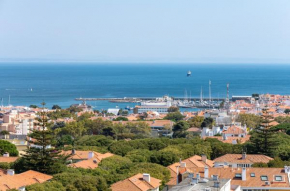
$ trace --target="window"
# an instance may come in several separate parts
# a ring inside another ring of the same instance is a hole
[[[282,176],[275,176],[275,181],[282,181],[282,179],[283,181]]]
[[[241,173],[236,173],[235,176],[237,178],[241,178],[242,177]]]
[[[261,178],[262,181],[268,181],[268,177],[266,175],[262,175]]]
[[[250,175],[251,177],[255,177],[255,173],[251,173]]]

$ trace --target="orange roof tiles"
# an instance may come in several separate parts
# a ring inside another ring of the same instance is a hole
[[[224,134],[242,134],[246,133],[245,130],[239,127],[235,126],[232,126],[230,127],[226,130],[223,131]]]
[[[244,143],[248,141],[250,139],[251,135],[247,135],[244,137],[227,137],[227,138],[225,141],[222,136],[212,136],[204,137],[204,139],[209,138],[213,138],[218,140],[224,143],[230,143],[228,144],[239,143]]]
[[[170,170],[171,176],[170,183],[166,183],[169,185],[176,185],[177,169],[178,166],[178,172],[182,174],[183,173],[190,170],[195,168],[200,167],[204,168],[205,166],[212,167],[214,166],[214,161],[207,159],[206,158],[206,162],[203,161],[201,156],[195,155],[187,159],[181,161],[186,163],[186,167],[184,168],[179,166],[182,164],[178,162],[168,166],[167,168]]]
[[[73,152],[69,151],[63,151],[62,154],[67,155],[72,155],[68,158],[74,160],[81,160],[81,161],[67,165],[71,167],[78,168],[93,169],[98,167],[98,163],[102,161],[100,160],[110,157],[115,155],[111,153],[100,154],[102,153],[93,152],[93,155],[94,154],[92,158],[89,159],[89,152],[91,152],[93,151],[75,151],[75,154],[73,155],[70,154]]]
[[[9,163],[14,162],[20,157],[0,157],[0,161],[1,163],[4,162]]]
[[[91,159],[84,160],[76,163],[69,164],[68,166],[70,167],[79,168],[90,169],[94,169],[98,167],[98,163],[101,162],[96,159],[93,158]]]
[[[225,155],[224,155],[215,159],[214,161],[217,162],[221,162],[238,163],[236,164],[243,163],[259,163],[257,162],[267,163],[271,160],[273,160],[274,159],[265,155],[251,154],[246,154],[246,158],[244,159],[242,159],[242,154],[227,154]]]
[[[30,170],[20,174],[16,174],[12,176],[10,175],[5,175],[0,177],[0,190],[4,191],[15,188],[17,189],[21,187],[31,185],[37,183],[42,183],[49,180],[53,178],[52,176],[48,175],[35,171]]]
[[[150,182],[145,181],[142,174],[137,174],[137,175],[116,183],[111,186],[112,191],[147,191],[152,189],[157,188],[161,185],[161,180],[157,179],[153,177],[150,178]]]

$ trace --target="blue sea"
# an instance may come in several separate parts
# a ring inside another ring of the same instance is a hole
[[[187,90],[187,96],[200,97],[201,86],[203,90],[204,97],[208,97],[209,88],[208,87],[209,80],[211,80],[212,92],[212,97],[223,98],[226,96],[226,84],[230,83],[230,96],[235,95],[250,95],[254,93],[290,94],[290,65],[269,64],[265,65],[261,64],[160,64],[113,64],[109,63],[103,64],[71,63],[2,63],[0,66],[0,96],[4,101],[4,105],[8,105],[8,98],[10,94],[10,104],[28,106],[32,104],[40,105],[41,102],[45,101],[48,107],[57,104],[63,107],[68,107],[72,104],[80,103],[75,100],[75,98],[110,97],[160,97],[166,95],[177,97],[184,97]],[[121,108],[128,105],[132,106],[136,104],[122,104],[112,103],[105,101],[92,101],[87,103],[98,109],[105,109],[118,106]],[[187,78],[186,74],[190,69],[192,76]]]

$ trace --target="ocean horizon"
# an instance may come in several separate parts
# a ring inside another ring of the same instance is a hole
[[[201,87],[203,90],[203,97],[209,97],[209,79],[211,82],[212,97],[219,98],[226,98],[226,84],[230,83],[230,96],[237,95],[250,95],[254,93],[264,94],[267,93],[285,95],[290,94],[290,86],[289,82],[290,76],[290,65],[282,64],[215,64],[175,64],[177,63],[163,64],[132,64],[107,64],[77,63],[71,64],[70,63],[0,63],[1,70],[0,75],[1,80],[0,87],[0,98],[3,98],[3,105],[8,105],[10,95],[10,104],[15,106],[18,105],[28,106],[32,104],[40,105],[43,101],[47,103],[47,108],[55,104],[65,108],[72,104],[81,103],[73,99],[81,97],[86,98],[102,97],[106,98],[115,97],[161,97],[165,95],[176,97],[184,97],[186,91],[188,97],[200,97]],[[123,107],[127,105],[134,106],[134,103],[128,104],[126,103],[122,104],[112,103],[105,101],[92,101],[87,103],[93,105],[95,109],[105,109],[118,106]],[[193,74],[189,77],[185,76],[189,70]]]

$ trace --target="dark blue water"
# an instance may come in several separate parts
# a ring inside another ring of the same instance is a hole
[[[22,105],[39,104],[44,100],[49,107],[54,104],[58,104],[63,107],[67,107],[72,104],[77,103],[73,98],[80,97],[160,97],[166,94],[171,96],[180,97],[184,97],[185,90],[194,97],[199,97],[201,86],[203,87],[205,97],[208,97],[208,81],[212,80],[212,97],[226,97],[226,84],[230,82],[230,95],[250,95],[256,93],[290,94],[290,65],[271,65],[229,64],[225,65],[219,64],[169,64],[152,64],[148,65],[144,64],[73,64],[13,64],[9,63],[0,65],[0,97],[4,97],[4,105],[8,105],[8,98],[10,94],[12,105]],[[116,103],[102,102],[89,102],[98,109],[116,106]],[[192,71],[192,77],[186,77],[188,69]]]

